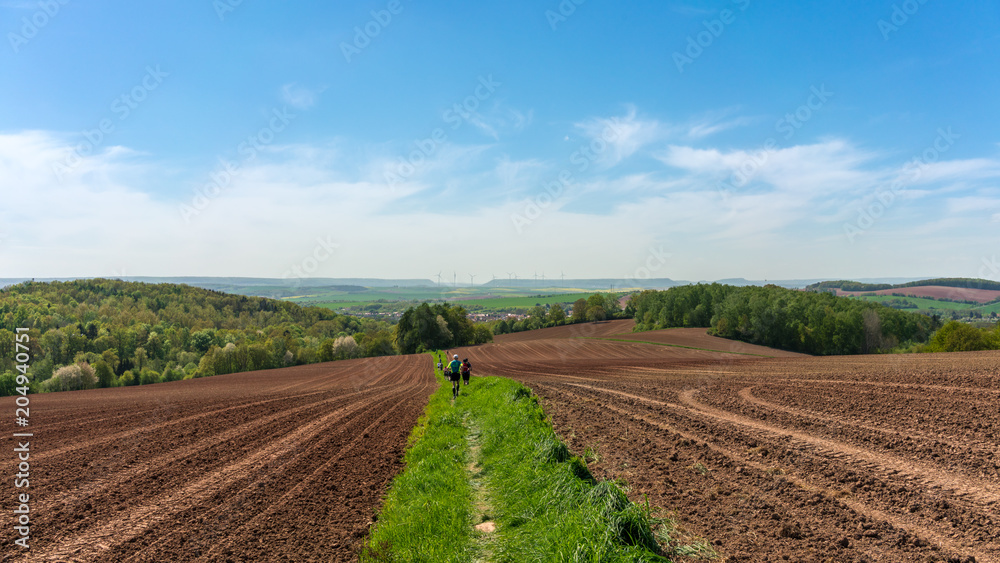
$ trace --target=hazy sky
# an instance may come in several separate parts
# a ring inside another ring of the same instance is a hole
[[[950,276],[1000,278],[1000,10],[995,3],[930,0],[767,3],[754,0],[612,2],[597,0],[475,2],[431,1],[152,0],[148,1],[0,0],[0,277],[177,275],[375,277],[490,276],[669,277],[678,279]]]

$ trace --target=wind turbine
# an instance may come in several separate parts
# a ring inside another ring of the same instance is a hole
[[[561,285],[565,285],[565,276],[564,272],[561,271]]]
[[[513,287],[511,280],[511,278],[513,274],[512,272],[508,272],[508,275],[509,287]]]
[[[457,289],[457,272],[453,272],[453,284]]]
[[[442,271],[439,271],[438,275],[437,273],[438,284],[439,288],[441,285],[441,277]]]
[[[474,279],[475,275],[473,274],[469,274],[470,278],[470,288],[474,287]]]

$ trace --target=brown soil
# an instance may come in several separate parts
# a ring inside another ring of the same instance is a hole
[[[706,538],[726,561],[860,562],[1000,561],[1000,353],[988,352],[936,355],[760,358],[652,345],[573,338],[540,340],[465,349],[478,374],[506,375],[525,382],[539,394],[558,431],[576,452],[595,447],[601,459],[590,466],[598,477],[623,479],[632,487],[630,496],[675,513],[686,533]],[[681,343],[696,335],[674,330],[645,335],[667,343]]]
[[[849,295],[856,296],[871,293],[879,295],[886,295],[899,294],[916,297],[924,297],[936,299],[947,299],[959,301],[974,301],[980,303],[987,303],[1000,297],[1000,290],[988,290],[969,288],[934,286],[916,286],[910,287],[882,290],[871,292],[848,292],[837,290],[838,295]]]
[[[2,530],[2,561],[353,561],[392,478],[399,472],[407,438],[435,385],[429,358],[414,356],[339,362],[146,386],[31,396],[31,488],[31,549],[27,554],[13,544],[14,533],[9,525]],[[9,434],[0,440],[0,449],[11,453],[14,439]],[[4,498],[12,499],[15,492],[12,480],[5,479]]]

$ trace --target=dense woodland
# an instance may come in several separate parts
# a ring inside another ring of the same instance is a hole
[[[638,331],[675,327],[708,327],[718,336],[789,350],[818,355],[871,353],[915,346],[926,342],[941,325],[937,318],[896,310],[879,304],[853,299],[836,297],[828,293],[791,290],[773,285],[740,287],[717,284],[700,284],[673,288],[665,291],[645,291],[632,297],[626,311],[635,317]]]
[[[396,354],[393,326],[383,322],[340,315],[328,310],[257,297],[234,295],[182,285],[141,283],[96,279],[45,283],[27,282],[0,290],[0,392],[9,392],[15,375],[14,333],[17,328],[30,328],[32,385],[40,391],[143,384],[349,358]]]
[[[462,346],[480,344],[492,341],[493,335],[487,326],[482,324],[474,324],[468,319],[466,311],[463,307],[453,307],[447,304],[430,304],[424,303],[416,307],[408,309],[403,315],[396,327],[396,341],[398,349],[404,354],[419,353]]]

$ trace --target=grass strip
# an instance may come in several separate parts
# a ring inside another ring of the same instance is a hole
[[[377,525],[359,558],[363,563],[406,562],[469,562],[488,561],[508,563],[543,562],[660,563],[669,561],[666,556],[695,554],[714,555],[700,546],[679,545],[668,536],[676,529],[671,521],[653,517],[651,507],[630,502],[620,483],[594,480],[583,459],[574,456],[555,433],[536,396],[528,388],[513,380],[496,377],[474,377],[455,402],[451,400],[451,385],[438,373],[440,384],[410,438],[405,471],[394,480]],[[474,532],[474,525],[489,520],[497,526],[494,532]],[[475,444],[475,456],[470,453],[470,444]]]
[[[400,562],[455,563],[472,561],[478,550],[472,539],[472,515],[473,493],[466,470],[469,454],[466,429],[461,414],[451,403],[451,385],[435,370],[440,384],[410,436],[408,449],[404,458],[407,467],[394,481],[385,501],[378,523],[360,555],[360,561],[365,563]]]
[[[595,482],[582,459],[572,456],[553,430],[536,398],[528,388],[512,380],[495,377],[476,378],[456,402],[457,408],[468,412],[471,423],[478,431],[480,473],[485,481],[496,528],[492,561],[505,562],[599,561],[604,562],[666,562],[652,529],[658,522],[651,515],[649,507],[631,503],[619,485],[611,481]]]
[[[769,358],[775,357],[770,355],[728,351],[703,348],[674,344],[641,340],[633,339],[614,338],[602,337],[576,337],[574,338],[612,341],[645,344],[689,349],[722,353],[728,354],[741,355]]]

